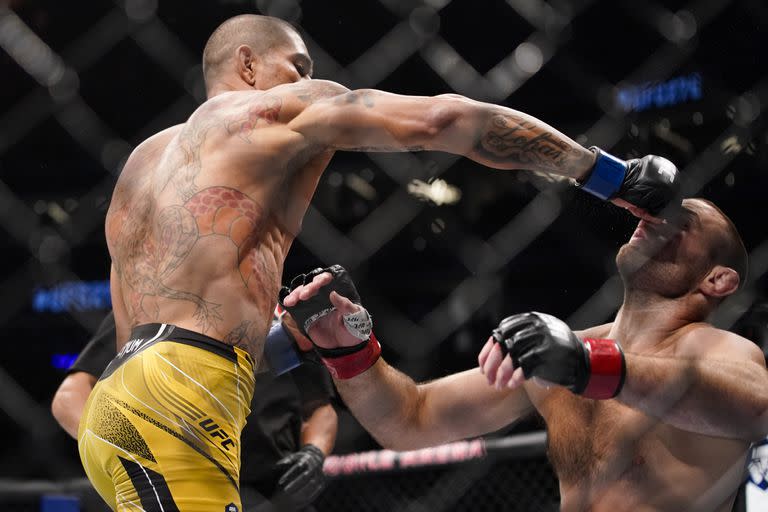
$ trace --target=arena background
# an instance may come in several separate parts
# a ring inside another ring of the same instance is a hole
[[[208,35],[226,17],[247,12],[275,15],[297,24],[315,60],[315,77],[336,80],[352,88],[374,87],[400,93],[430,95],[452,92],[506,105],[539,117],[585,145],[598,145],[626,158],[652,153],[669,157],[684,171],[687,193],[713,200],[737,223],[751,256],[751,275],[743,291],[726,301],[712,321],[765,345],[768,329],[768,232],[766,107],[768,100],[768,7],[763,0],[257,0],[184,1],[178,0],[80,1],[6,0],[0,3],[0,198],[0,435],[0,502],[5,510],[39,510],[40,494],[62,490],[48,483],[82,478],[75,444],[56,426],[48,407],[66,368],[108,309],[108,260],[102,222],[116,178],[132,147],[157,130],[184,121],[204,98],[199,56]],[[575,190],[567,183],[526,172],[498,172],[446,154],[338,154],[322,178],[302,231],[286,263],[285,278],[319,265],[341,263],[353,272],[391,364],[420,380],[471,367],[489,330],[505,315],[528,310],[548,311],[578,328],[608,320],[622,296],[612,257],[634,228],[635,220],[627,213]],[[528,462],[488,462],[426,471],[418,476],[359,476],[352,480],[374,510],[456,510],[465,501],[472,510],[493,510],[506,505],[486,494],[500,488],[546,496],[519,510],[545,510],[558,492],[540,449],[533,449]],[[378,448],[339,404],[341,418],[338,454]],[[362,509],[332,485],[318,508],[330,510]],[[532,420],[509,428],[507,434],[540,430],[541,426]],[[484,480],[488,492],[471,491]],[[26,479],[38,485],[24,493]]]

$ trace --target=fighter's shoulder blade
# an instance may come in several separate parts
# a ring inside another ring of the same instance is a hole
[[[154,134],[145,139],[132,150],[127,163],[136,158],[140,158],[154,154],[160,151],[164,150],[170,140],[182,131],[184,124],[177,124]]]

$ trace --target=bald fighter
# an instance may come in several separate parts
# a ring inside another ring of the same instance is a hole
[[[548,454],[559,479],[562,511],[630,512],[730,511],[738,488],[744,480],[749,444],[768,434],[768,376],[762,351],[750,341],[707,324],[706,319],[722,300],[736,291],[746,274],[748,256],[732,222],[710,201],[685,199],[677,225],[640,222],[629,242],[622,246],[615,260],[626,289],[623,303],[613,322],[575,332],[557,318],[539,313],[524,313],[503,319],[479,355],[480,367],[421,385],[384,363],[371,323],[346,273],[339,267],[314,272],[283,299],[284,305],[311,337],[350,409],[383,446],[398,449],[413,449],[492,432],[535,412],[547,422]]]
[[[310,80],[313,65],[301,37],[289,24],[273,18],[247,15],[229,19],[214,31],[203,52],[203,69],[208,99],[184,123],[159,133],[139,145],[129,157],[116,186],[106,220],[106,236],[112,261],[111,286],[119,352],[92,391],[78,432],[80,456],[91,481],[111,507],[194,511],[239,510],[239,437],[254,388],[253,371],[259,365],[285,259],[321,175],[335,151],[448,151],[498,169],[527,169],[574,178],[586,191],[652,218],[674,197],[679,181],[673,164],[655,156],[624,162],[596,148],[585,149],[541,121],[514,110],[457,96],[411,97],[370,90],[351,91],[334,82]]]

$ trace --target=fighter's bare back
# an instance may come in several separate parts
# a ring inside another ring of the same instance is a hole
[[[202,105],[184,124],[167,129],[144,142],[132,153],[119,179],[107,217],[106,232],[114,267],[113,286],[121,291],[127,322],[124,331],[138,324],[162,321],[196,331],[247,350],[258,361],[280,284],[284,259],[297,233],[319,177],[333,154],[324,147],[311,147],[286,125],[305,107],[310,95],[339,93],[339,87],[330,86],[309,88],[304,84],[291,84],[263,92],[232,92],[216,96]]]

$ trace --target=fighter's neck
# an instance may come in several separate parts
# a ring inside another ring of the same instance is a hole
[[[215,96],[225,93],[236,91],[255,90],[251,87],[249,87],[244,82],[240,82],[228,80],[222,80],[213,84],[207,92],[207,99],[211,99]]]
[[[638,350],[661,348],[675,338],[677,334],[692,324],[705,321],[705,315],[694,297],[688,296],[673,299],[636,292],[626,292],[624,301],[611,327],[610,338],[619,340],[625,349]]]

